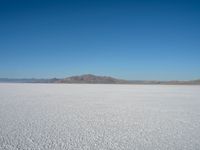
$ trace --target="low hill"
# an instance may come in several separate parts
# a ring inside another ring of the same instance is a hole
[[[93,83],[98,84],[118,84],[128,82],[125,80],[117,79],[112,77],[106,76],[98,76],[90,74],[85,74],[87,75],[73,76],[62,79],[57,82],[62,83],[90,83],[93,84],[91,83],[95,84]]]

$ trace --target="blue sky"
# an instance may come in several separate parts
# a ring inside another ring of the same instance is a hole
[[[160,0],[139,0],[137,1],[119,0],[38,0],[0,0],[0,77],[19,78],[28,78],[32,77],[39,78],[64,77],[72,75],[91,73],[92,74],[115,76],[120,78],[131,79],[186,80],[195,79],[200,78],[200,2],[192,0],[170,0],[166,1]]]

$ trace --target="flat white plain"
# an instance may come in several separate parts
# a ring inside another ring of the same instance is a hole
[[[107,85],[69,84],[0,84],[0,150],[27,150],[31,149],[38,150],[96,150],[151,150],[160,149],[164,150],[168,149],[183,150],[195,150],[200,149],[200,86],[157,85]]]

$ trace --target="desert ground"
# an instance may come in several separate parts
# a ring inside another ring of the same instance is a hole
[[[168,85],[127,85],[83,84],[12,84],[0,83],[0,150],[80,150],[195,150],[200,149],[200,86]]]

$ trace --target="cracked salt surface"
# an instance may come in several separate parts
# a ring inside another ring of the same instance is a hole
[[[111,85],[61,84],[0,84],[0,150],[27,150],[31,149],[38,150],[96,150],[131,150],[135,149],[142,150],[168,149],[183,150],[195,150],[200,149],[200,86],[156,85]]]

